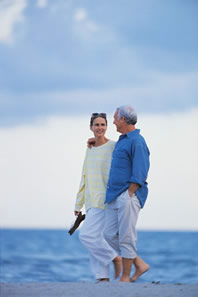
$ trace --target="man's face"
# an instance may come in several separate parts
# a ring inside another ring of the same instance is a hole
[[[119,121],[118,116],[118,111],[116,111],[114,115],[114,119],[113,124],[115,124],[116,127],[118,132],[121,132],[122,126],[122,120],[120,119]]]

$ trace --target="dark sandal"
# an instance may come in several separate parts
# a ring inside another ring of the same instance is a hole
[[[85,219],[85,214],[81,215],[83,214],[80,212],[77,217],[75,221],[73,226],[72,226],[68,232],[71,236],[79,226],[81,222]]]
[[[99,278],[101,279],[97,279],[96,282],[97,284],[103,282],[109,282],[109,278]]]

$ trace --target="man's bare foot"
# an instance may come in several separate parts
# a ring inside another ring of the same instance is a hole
[[[139,262],[137,266],[136,264],[135,267],[136,269],[134,274],[133,276],[130,280],[130,282],[135,282],[141,275],[149,270],[150,266],[146,263],[143,260],[140,264]]]
[[[120,256],[116,256],[113,260],[114,268],[114,277],[116,280],[119,276],[121,272],[122,268],[122,258]]]
[[[120,282],[130,282],[130,278],[127,276],[123,276],[120,278]]]

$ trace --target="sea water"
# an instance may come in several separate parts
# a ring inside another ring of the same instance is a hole
[[[90,269],[88,253],[79,240],[79,236],[78,229],[71,237],[68,233],[68,230],[43,230],[1,229],[0,234],[0,282],[68,282],[95,281]],[[178,232],[138,231],[138,241],[137,246],[139,256],[143,258],[150,266],[150,270],[140,277],[136,282],[145,282],[149,283],[153,282],[168,283],[198,283],[198,232]],[[113,279],[113,267],[111,267],[111,276]]]

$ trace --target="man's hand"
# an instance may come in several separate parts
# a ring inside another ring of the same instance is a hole
[[[129,196],[132,197],[133,195],[140,186],[138,184],[132,183],[131,183],[128,189]]]
[[[95,138],[89,138],[87,142],[88,149],[89,148],[90,148],[90,150],[95,142]]]

